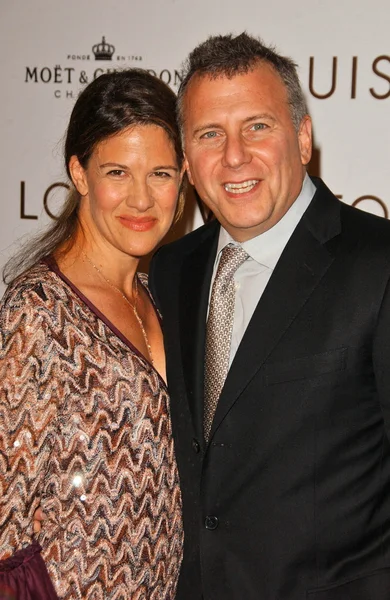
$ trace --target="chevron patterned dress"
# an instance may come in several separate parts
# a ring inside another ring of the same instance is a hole
[[[42,554],[59,598],[69,600],[168,600],[174,598],[182,554],[183,539],[180,490],[169,416],[169,399],[165,384],[153,367],[67,280],[46,263],[40,263],[19,278],[6,292],[1,305],[0,322],[0,560],[32,542],[32,520],[35,509],[40,504],[47,515],[39,541],[43,549]]]

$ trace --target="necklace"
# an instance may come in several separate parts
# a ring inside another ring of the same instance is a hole
[[[103,280],[113,289],[119,293],[126,302],[132,309],[135,317],[139,325],[149,356],[152,365],[154,365],[154,362],[150,343],[142,320],[139,314],[136,306],[138,298],[138,275],[136,274],[134,279],[135,281],[134,300],[133,304],[122,291],[109,280],[84,252],[82,252],[83,256],[98,273]]]

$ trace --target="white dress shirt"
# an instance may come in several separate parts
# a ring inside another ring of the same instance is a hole
[[[267,231],[241,244],[250,257],[238,268],[235,274],[236,298],[230,356],[230,366],[254,311],[263,293],[275,267],[288,241],[314,196],[316,189],[310,178],[306,175],[299,195],[282,219]],[[210,294],[222,250],[226,245],[231,244],[240,245],[229,234],[225,229],[221,227],[210,290]]]

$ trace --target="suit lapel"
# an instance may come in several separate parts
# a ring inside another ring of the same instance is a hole
[[[324,243],[340,232],[339,204],[322,183],[316,183],[319,187],[311,204],[287,244],[254,313],[234,359],[219,400],[211,432],[210,438],[242,392],[261,367],[301,309],[332,263],[334,258]]]
[[[203,396],[205,332],[210,283],[212,274],[218,239],[219,225],[216,221],[205,227],[203,238],[193,251],[188,254],[182,265],[180,293],[180,329],[182,358],[188,399],[193,419],[194,427],[199,440],[203,440]]]

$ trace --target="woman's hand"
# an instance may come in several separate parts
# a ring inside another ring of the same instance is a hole
[[[33,527],[34,534],[35,533],[40,533],[42,525],[42,521],[44,521],[46,517],[45,514],[40,507],[38,507],[34,514]]]

